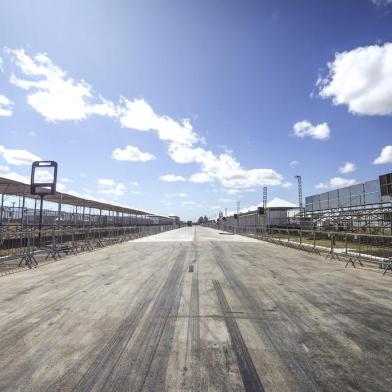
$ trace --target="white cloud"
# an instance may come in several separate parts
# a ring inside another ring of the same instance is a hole
[[[19,78],[13,74],[10,79],[11,83],[29,92],[27,96],[27,102],[48,121],[77,120],[84,120],[90,115],[95,114],[112,117],[116,115],[115,107],[112,102],[106,100],[100,97],[95,98],[91,86],[84,81],[76,81],[68,77],[65,71],[55,65],[47,55],[43,53],[39,53],[33,57],[28,56],[23,49],[12,50],[8,48],[4,50],[13,57],[15,63],[19,68],[24,78]]]
[[[66,185],[62,183],[57,183],[56,186],[56,190],[61,192],[65,192],[66,190]]]
[[[11,171],[9,170],[11,169],[7,166],[0,165],[0,172],[3,173]]]
[[[329,187],[328,183],[321,183],[323,182],[319,183],[314,187],[317,189],[325,189],[329,188]]]
[[[4,117],[13,115],[12,114],[13,102],[3,95],[0,94],[0,116],[4,116]]]
[[[169,155],[176,163],[196,163],[201,166],[201,170],[190,177],[191,182],[199,183],[219,181],[224,187],[244,189],[262,185],[283,185],[283,177],[273,169],[266,168],[244,169],[229,151],[218,155],[206,149],[196,146],[197,143],[205,144],[204,138],[194,132],[191,124],[188,119],[177,121],[168,116],[156,114],[150,105],[143,99],[136,99],[132,100],[122,97],[117,105],[96,95],[93,91],[91,86],[84,81],[77,81],[67,76],[66,72],[54,64],[46,54],[39,53],[33,57],[28,56],[23,49],[12,50],[6,49],[7,53],[11,55],[24,77],[11,76],[11,82],[28,92],[27,99],[29,104],[49,121],[72,120],[85,120],[91,113],[116,118],[123,127],[143,131],[151,131],[156,132],[159,138],[168,143]],[[134,156],[133,151],[126,151],[117,148],[113,153],[114,159],[128,159]],[[143,155],[144,159],[153,159],[151,155]]]
[[[1,57],[0,58],[0,72],[3,72],[4,70],[3,65],[3,61]]]
[[[131,181],[130,180],[129,185],[134,186],[139,186],[139,183],[136,181]]]
[[[310,137],[314,139],[325,140],[329,139],[331,131],[327,123],[323,123],[316,125],[314,125],[308,121],[304,120],[296,123],[293,127],[293,132],[294,136],[302,138],[306,137]]]
[[[190,182],[199,183],[201,183],[212,182],[213,180],[209,174],[204,172],[199,172],[201,173],[196,173],[192,175],[189,179]]]
[[[353,185],[357,182],[353,179],[348,179],[339,177],[335,177],[330,179],[328,183],[320,183],[316,185],[316,188],[319,189],[340,188]]]
[[[333,187],[339,188],[342,187],[353,185],[356,183],[356,180],[352,179],[347,179],[339,177],[335,177],[331,179],[330,180],[330,186]]]
[[[235,195],[239,193],[240,191],[237,189],[230,189],[226,190],[226,193],[229,195]]]
[[[349,162],[347,162],[341,167],[340,167],[338,171],[342,174],[346,174],[351,173],[357,170],[357,166],[353,163]]]
[[[293,166],[293,168],[297,166],[299,163],[299,161],[295,160],[294,160],[289,163],[292,168]]]
[[[371,0],[372,3],[379,7],[391,5],[392,4],[392,0]]]
[[[224,203],[228,203],[233,202],[236,200],[225,198],[221,198],[217,201]]]
[[[281,186],[284,188],[290,188],[292,185],[292,183],[290,182],[284,182]]]
[[[33,131],[31,131],[27,134],[29,134],[29,136],[34,136],[37,134]]]
[[[201,165],[203,176],[199,173],[194,174],[191,178],[195,183],[195,178],[200,182],[201,180],[206,181],[218,180],[224,186],[228,188],[248,188],[263,185],[280,185],[283,180],[282,176],[272,169],[253,169],[247,170],[242,168],[239,162],[229,153],[223,153],[219,155],[215,155],[210,151],[200,147],[190,147],[182,145],[173,142],[169,147],[169,153],[173,160],[178,163],[197,163]]]
[[[112,154],[112,158],[116,160],[129,161],[137,161],[144,162],[156,159],[154,155],[147,152],[142,152],[139,148],[134,146],[128,145],[123,150],[119,148],[115,149]]]
[[[73,182],[73,180],[69,178],[65,177],[62,177],[60,181],[64,183],[69,183]]]
[[[182,176],[171,174],[166,174],[168,175],[163,175],[158,178],[162,181],[169,182],[182,182],[187,180]]]
[[[106,187],[113,186],[114,186],[116,182],[112,179],[111,179],[101,178],[103,179],[98,179],[97,181],[98,185]]]
[[[125,193],[126,188],[124,184],[120,182],[117,182],[112,179],[111,179],[101,178],[103,179],[98,179],[97,184],[98,182],[98,192],[102,194],[106,194],[114,196],[123,196]]]
[[[41,158],[37,156],[26,150],[10,149],[5,148],[4,146],[0,145],[0,156],[2,156],[8,164],[13,165],[28,165],[32,163],[33,161],[37,161],[41,160]]]
[[[392,163],[392,145],[388,145],[383,148],[379,156],[375,159],[373,163],[376,164],[383,164]]]
[[[332,98],[334,105],[347,105],[350,112],[362,115],[387,115],[392,114],[392,43],[386,43],[383,45],[375,45],[364,47],[360,47],[353,50],[335,54],[334,62],[328,63],[329,73],[326,78],[319,78],[318,83],[320,96],[324,98]]]
[[[154,112],[150,105],[143,99],[136,99],[132,101],[122,97],[118,111],[118,115],[121,125],[125,127],[141,131],[146,131],[153,130],[157,132],[160,139],[169,142],[174,142],[186,145],[191,145],[199,140],[199,136],[193,132],[190,122],[186,119],[180,123],[167,116],[160,116],[154,113]]]
[[[122,106],[118,110],[120,122],[122,126],[142,131],[153,130],[157,132],[160,139],[169,143],[169,155],[176,163],[197,163],[201,165],[201,172],[195,173],[190,177],[189,181],[197,183],[211,182],[216,180],[221,182],[224,186],[232,188],[238,187],[245,188],[261,185],[280,185],[283,179],[281,175],[271,169],[255,169],[247,170],[243,169],[237,161],[227,152],[218,156],[203,148],[193,146],[202,138],[194,132],[190,123],[188,120],[184,120],[180,123],[167,116],[160,116],[156,114],[148,103],[142,99],[137,99],[131,102],[123,97],[121,102]],[[177,176],[171,177],[170,175],[161,177],[162,181],[184,181],[185,177]]]
[[[25,184],[30,184],[30,178],[27,177],[15,172],[8,172],[1,175],[4,179],[5,178],[16,181],[21,182]]]

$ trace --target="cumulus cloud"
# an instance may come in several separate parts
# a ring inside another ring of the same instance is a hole
[[[357,166],[354,163],[350,162],[346,162],[343,166],[338,169],[339,173],[344,174],[352,173],[353,172],[357,170]]]
[[[98,182],[98,192],[102,194],[106,194],[114,196],[123,196],[125,193],[126,188],[124,184],[120,182],[116,182],[115,180],[111,179],[101,178],[103,179],[98,179],[97,184]]]
[[[1,177],[16,181],[21,182],[25,184],[30,184],[30,178],[27,177],[19,174],[19,173],[14,172],[10,171],[12,172],[3,173],[2,172]]]
[[[28,165],[32,164],[33,161],[37,161],[42,160],[41,158],[34,154],[26,150],[12,149],[8,149],[0,144],[0,156],[2,156],[8,164],[13,165]]]
[[[340,188],[353,185],[357,182],[353,179],[349,179],[338,177],[334,177],[329,180],[329,182],[325,183],[320,183],[316,185],[316,188],[319,189]]]
[[[189,179],[190,182],[199,183],[201,183],[212,182],[213,180],[209,174],[204,172],[200,172],[198,173],[194,173]]]
[[[294,160],[290,162],[289,165],[294,168],[294,167],[298,166],[299,162],[300,161]]]
[[[226,192],[228,195],[237,195],[240,191],[237,189],[227,189]]]
[[[222,203],[228,203],[233,202],[236,200],[225,198],[220,198],[218,201]]]
[[[284,183],[282,176],[273,169],[265,168],[244,169],[229,151],[219,155],[197,145],[205,143],[204,139],[194,131],[189,119],[176,120],[168,116],[157,114],[147,102],[141,98],[130,100],[122,96],[116,104],[95,94],[91,86],[82,80],[77,81],[67,76],[66,72],[52,62],[48,55],[39,53],[33,57],[29,56],[23,49],[6,49],[7,53],[12,56],[23,77],[12,75],[10,79],[12,83],[28,92],[27,99],[29,104],[49,121],[74,120],[83,120],[93,114],[97,114],[114,118],[124,127],[135,130],[155,132],[160,139],[167,143],[170,157],[177,163],[198,163],[202,169],[190,177],[190,182],[201,183],[219,181],[224,187],[233,188],[248,188],[263,185],[280,185]],[[134,147],[128,146],[125,150],[117,149],[113,152],[113,158],[123,160],[133,160],[134,156],[142,157],[146,160],[152,159],[152,155],[142,155],[135,153]],[[315,134],[319,138],[323,138],[324,126],[320,123]]]
[[[0,165],[0,177],[9,179],[27,184],[30,184],[30,178],[27,177],[19,174],[20,173],[12,172],[11,170],[8,166]]]
[[[13,115],[12,114],[13,102],[9,100],[6,96],[0,94],[0,116],[4,116],[4,117]]]
[[[385,164],[392,163],[392,145],[388,145],[383,148],[379,156],[375,159],[373,163],[376,164]]]
[[[65,71],[55,65],[47,55],[43,53],[39,53],[33,57],[28,56],[23,49],[19,49],[13,50],[8,48],[4,50],[10,54],[24,77],[18,77],[13,73],[10,79],[11,83],[29,92],[27,96],[27,102],[48,121],[75,120],[85,120],[89,115],[96,114],[106,116],[115,116],[115,109],[113,103],[102,98],[95,98],[91,86],[84,81],[76,81],[68,77]]]
[[[350,51],[345,51],[340,53],[336,53],[334,61],[328,63],[329,72],[327,77],[321,78],[317,81],[320,96],[324,98],[332,98],[334,105],[346,105],[351,113],[363,115],[388,115],[392,114],[392,43],[386,43],[383,45],[375,45],[357,48]]]
[[[160,139],[169,142],[174,142],[189,146],[198,141],[199,137],[192,129],[190,122],[186,119],[181,122],[178,122],[167,116],[160,116],[156,114],[148,103],[142,99],[136,99],[132,101],[122,97],[118,111],[118,115],[120,123],[123,127],[129,128],[141,131],[156,131]]]
[[[153,154],[146,152],[142,152],[139,148],[134,146],[129,145],[122,149],[118,148],[114,150],[112,154],[112,158],[116,160],[129,161],[137,161],[144,162],[156,159],[156,158]]]
[[[163,175],[159,177],[160,180],[166,182],[180,182],[187,181],[185,180],[187,179],[182,176],[171,174],[166,174],[168,175]]]
[[[370,0],[372,3],[379,7],[385,6],[392,5],[392,0]]]
[[[293,127],[293,135],[300,138],[309,137],[315,139],[324,140],[328,140],[331,132],[329,127],[327,123],[323,123],[315,125],[306,120],[295,123]]]
[[[278,173],[272,169],[253,169],[247,170],[241,167],[240,163],[228,152],[216,155],[210,151],[200,147],[189,147],[176,143],[172,143],[169,147],[169,153],[172,159],[178,163],[197,163],[201,165],[202,171],[193,175],[191,178],[194,182],[209,182],[215,180],[219,181],[225,188],[249,188],[262,185],[281,185],[283,182],[283,177]]]

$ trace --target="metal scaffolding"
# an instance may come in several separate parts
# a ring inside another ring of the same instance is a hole
[[[45,206],[43,213],[43,225],[49,227],[76,226],[76,227],[111,226],[159,225],[167,225],[173,223],[173,219],[168,217],[147,212],[143,210],[126,207],[83,198],[65,193],[57,192],[53,195],[47,195],[44,202]],[[0,177],[0,226],[9,225],[13,225],[20,228],[21,231],[25,227],[38,226],[39,214],[37,207],[38,196],[30,195],[30,186],[23,183]],[[7,198],[10,199],[8,203],[13,205],[7,205]]]

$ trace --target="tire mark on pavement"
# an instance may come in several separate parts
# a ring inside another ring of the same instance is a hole
[[[260,318],[251,320],[259,334],[260,338],[271,346],[278,354],[281,361],[285,364],[287,371],[293,375],[297,384],[294,390],[307,391],[313,391],[317,390],[322,391],[327,390],[325,385],[320,384],[321,381],[311,365],[308,359],[303,356],[296,354],[296,345],[293,347],[288,347],[288,342],[285,338],[286,332],[280,334],[276,324],[272,325],[265,320]],[[231,257],[223,246],[216,242],[211,242],[215,256],[215,260],[221,269],[226,279],[243,305],[247,314],[262,314],[264,308],[247,287],[237,276],[229,262]]]
[[[185,258],[188,249],[184,245],[180,251],[167,279],[157,295],[154,302],[141,323],[140,330],[135,337],[133,344],[122,353],[117,365],[110,376],[106,378],[100,389],[104,391],[108,390],[123,391],[139,391],[143,389],[150,390],[163,390],[165,386],[167,362],[171,349],[175,326],[175,319],[169,320],[171,315],[177,315],[180,303],[183,277],[185,272]]]
[[[256,391],[265,392],[256,370],[249,352],[243,338],[237,323],[231,312],[231,308],[227,301],[219,281],[213,279],[213,285],[217,295],[231,341],[232,348],[235,353],[237,360],[237,362],[245,389],[247,391],[258,392]]]

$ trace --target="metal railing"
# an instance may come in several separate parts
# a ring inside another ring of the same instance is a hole
[[[64,255],[75,254],[85,251],[89,251],[107,246],[150,235],[156,234],[173,229],[173,225],[154,226],[115,227],[93,228],[77,228],[67,227],[59,229],[47,228],[41,230],[41,232],[36,228],[30,228],[22,230],[18,230],[13,226],[5,226],[0,228],[0,274],[18,267],[26,267],[30,268],[37,265],[39,261],[51,259],[56,260]]]
[[[312,230],[273,228],[254,227],[237,227],[230,225],[208,225],[210,227],[267,241],[293,248],[306,251],[311,253],[322,254],[331,259],[342,259],[354,265],[357,260],[361,265],[363,261],[378,263],[381,268],[392,262],[392,236],[348,233],[344,232],[332,232]]]

